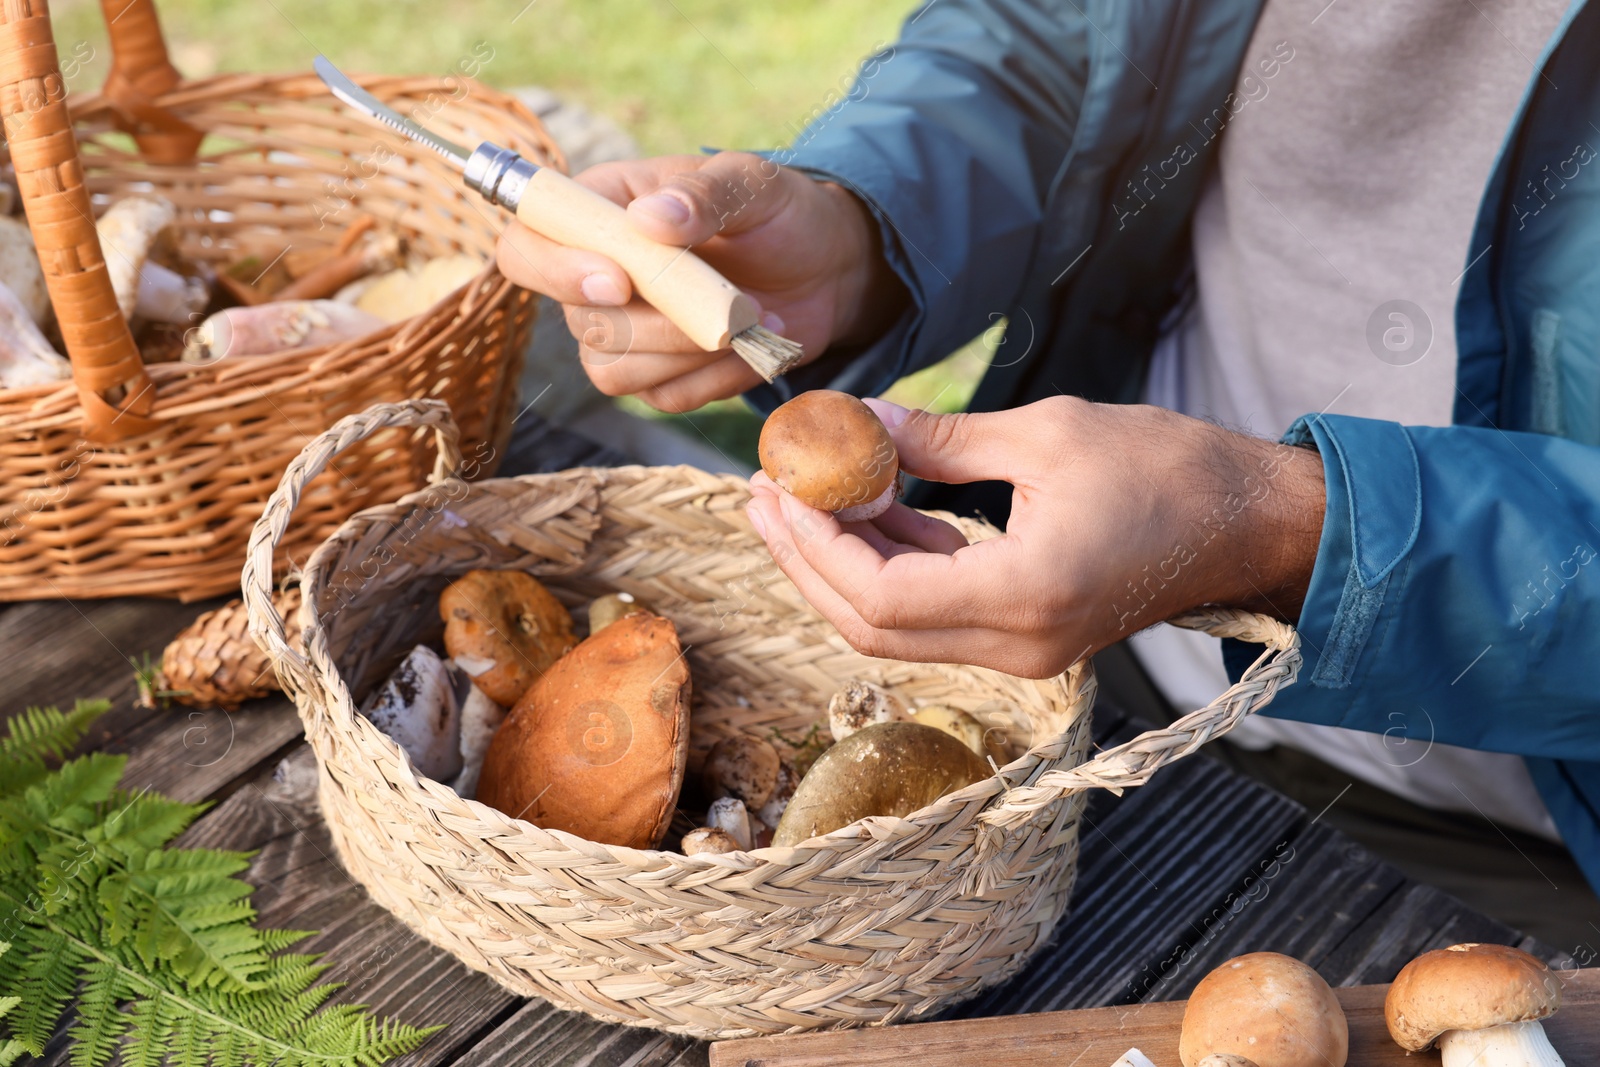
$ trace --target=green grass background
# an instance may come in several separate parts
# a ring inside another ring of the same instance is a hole
[[[771,149],[790,143],[807,115],[847,88],[861,58],[895,38],[901,21],[914,7],[913,0],[478,0],[431,3],[410,0],[156,0],[174,62],[192,78],[219,72],[307,70],[319,51],[347,70],[445,75],[493,48],[477,77],[500,88],[541,85],[612,118],[634,135],[645,154],[697,151],[701,146]],[[56,0],[53,9],[58,45],[73,91],[91,90],[104,78],[108,60],[100,5],[92,0]],[[987,359],[981,344],[974,343],[948,360],[897,385],[895,398],[948,411],[964,408]],[[692,416],[700,429],[683,427],[692,437],[704,432],[753,462],[758,419],[739,401],[719,403]]]

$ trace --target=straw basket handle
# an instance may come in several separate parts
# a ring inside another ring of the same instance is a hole
[[[1168,620],[1172,624],[1225,638],[1232,637],[1267,646],[1235,684],[1205,707],[1177,719],[1167,728],[1151,730],[1072,769],[1045,771],[1034,784],[1009,790],[1000,801],[979,816],[982,822],[1004,831],[1014,830],[1031,820],[1041,809],[1066,796],[1092,788],[1104,788],[1120,794],[1123,789],[1145,784],[1159,768],[1191,754],[1208,742],[1229,732],[1244,718],[1270,703],[1278,690],[1296,679],[1302,660],[1299,635],[1292,625],[1260,615],[1230,608],[1208,607]]]
[[[450,479],[462,464],[458,429],[444,400],[417,399],[394,403],[381,403],[342,419],[306,444],[299,455],[289,464],[251,532],[241,579],[242,595],[247,607],[250,634],[269,658],[286,690],[297,701],[316,684],[305,655],[288,640],[284,621],[273,604],[273,554],[306,487],[343,451],[387,427],[433,427],[438,451],[430,485]],[[310,611],[313,605],[303,601],[301,611]]]
[[[100,0],[113,51],[111,65],[101,93],[112,104],[119,128],[133,136],[142,156],[154,163],[173,165],[192,162],[205,134],[154,103],[154,98],[177,87],[183,78],[170,61],[153,0]]]
[[[90,441],[113,441],[152,429],[153,388],[131,334],[116,301],[97,236],[52,33],[47,0],[9,0],[0,7],[0,109],[22,199],[68,355],[84,416],[84,434]]]

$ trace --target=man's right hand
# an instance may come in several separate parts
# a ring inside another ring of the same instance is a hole
[[[889,326],[904,308],[907,294],[883,257],[875,222],[857,198],[834,183],[818,181],[753,154],[728,152],[710,156],[672,156],[596,165],[575,179],[625,207],[630,221],[642,234],[662,243],[689,247],[762,305],[765,326],[803,345],[807,363],[833,344],[869,341]],[[760,377],[730,350],[704,352],[652,307],[634,295],[627,273],[606,256],[561,246],[515,222],[500,239],[498,266],[511,281],[562,302],[588,376],[607,395],[636,394],[659,410],[677,412],[737,394],[760,383]]]

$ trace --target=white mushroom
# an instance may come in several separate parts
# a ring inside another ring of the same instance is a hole
[[[21,220],[0,215],[0,283],[8,287],[27,311],[33,322],[42,327],[49,321],[52,309],[38,254],[28,226]]]
[[[15,388],[63,380],[71,376],[71,364],[56,352],[40,331],[29,311],[9,288],[0,283],[0,388]]]
[[[405,750],[418,773],[437,780],[447,780],[459,773],[463,765],[461,750],[461,719],[450,676],[443,662],[431,648],[421,645],[415,647],[363,709],[363,714]]]
[[[866,726],[886,722],[907,720],[910,716],[906,705],[899,697],[872,683],[857,679],[849,682],[831,697],[828,706],[828,718],[830,730],[835,741],[840,741]]]
[[[733,797],[726,797],[714,801],[707,813],[706,822],[708,827],[724,831],[736,841],[740,850],[748,850],[753,847],[754,833],[747,810],[741,801]]]
[[[376,276],[359,290],[353,301],[356,306],[390,323],[398,322],[421,313],[474,278],[483,270],[484,262],[477,257],[466,253],[430,259],[418,269],[400,269]]]
[[[738,841],[726,831],[712,827],[703,827],[694,830],[684,836],[681,843],[684,855],[713,854],[726,854],[741,850]]]
[[[1500,945],[1467,943],[1425,953],[1407,964],[1393,982],[1385,1000],[1385,1019],[1391,1037],[1409,1052],[1421,1052],[1437,1042],[1443,1067],[1562,1067],[1563,1063],[1538,1021],[1555,1013],[1560,1005],[1561,983],[1543,962],[1522,950]]]
[[[445,666],[450,671],[455,701],[460,710],[459,747],[463,765],[461,771],[450,784],[460,796],[474,798],[483,762],[494,734],[506,717],[507,710],[487,696],[472,683],[472,675],[459,664],[446,659]]]
[[[1110,1066],[1113,1067],[1155,1067],[1154,1063],[1137,1048],[1130,1048]],[[1216,1065],[1207,1065],[1203,1064],[1202,1067],[1216,1067]]]
[[[387,324],[377,317],[359,309],[330,300],[272,302],[255,306],[229,308],[211,315],[188,335],[182,361],[189,363],[207,363],[230,356],[266,355],[297,348],[322,346],[360,337],[384,328]]]
[[[209,300],[209,289],[202,279],[182,276],[150,258],[159,249],[169,249],[175,240],[176,208],[167,200],[148,197],[129,197],[112,204],[95,224],[111,283],[123,316],[177,324],[191,324],[202,315]]]

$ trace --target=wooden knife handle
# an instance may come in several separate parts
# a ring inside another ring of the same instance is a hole
[[[534,173],[522,194],[516,214],[519,221],[540,234],[563,245],[603,254],[615,260],[629,275],[636,294],[654,306],[704,350],[713,351],[728,347],[732,336],[760,322],[758,304],[687,249],[655,242],[636,232],[624,208],[553,169],[544,166]]]

